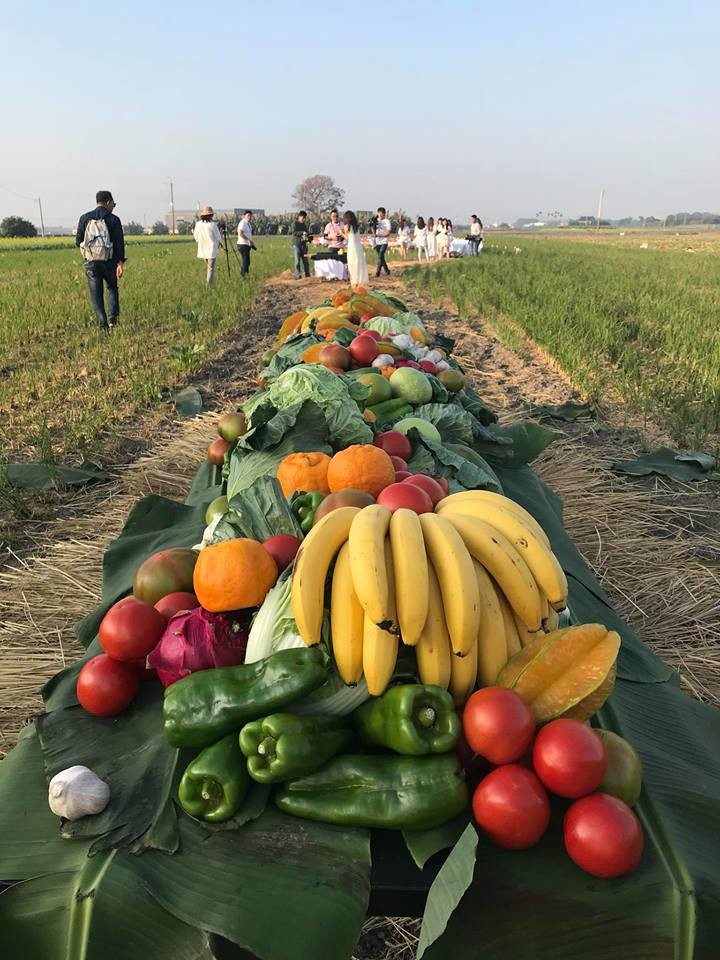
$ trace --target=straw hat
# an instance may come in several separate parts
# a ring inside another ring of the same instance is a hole
[[[202,218],[207,216],[211,217],[214,216],[214,211],[212,207],[206,204],[202,209],[200,216]]]

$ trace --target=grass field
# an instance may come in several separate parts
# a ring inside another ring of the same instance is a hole
[[[462,313],[478,312],[489,318],[512,347],[518,345],[518,328],[530,336],[560,363],[578,386],[592,398],[619,397],[635,413],[654,421],[681,445],[691,447],[709,442],[716,446],[720,422],[720,257],[713,252],[690,253],[685,249],[641,249],[636,235],[633,245],[524,236],[490,238],[480,259],[441,263],[438,270],[416,267],[405,277],[420,290],[427,288],[436,300],[448,294]]]
[[[128,238],[126,272],[120,283],[121,323],[108,340],[100,338],[90,304],[80,256],[64,237],[46,241],[0,241],[0,459],[42,459],[92,453],[114,425],[153,401],[211,356],[221,337],[239,321],[265,280],[292,264],[289,239],[259,238],[249,279],[241,280],[233,253],[229,256],[232,274],[229,278],[224,258],[218,262],[216,289],[208,290],[204,283],[205,264],[196,258],[196,244],[183,238]]]

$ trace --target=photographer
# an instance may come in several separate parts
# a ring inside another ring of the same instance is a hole
[[[295,279],[301,280],[303,269],[305,278],[310,277],[310,270],[307,256],[309,239],[306,220],[307,216],[306,211],[302,210],[298,213],[297,219],[294,224],[292,238],[294,267]]]
[[[375,232],[375,251],[377,255],[376,279],[380,277],[383,269],[388,276],[390,271],[385,259],[385,256],[388,248],[391,225],[389,220],[386,216],[386,209],[383,207],[378,207],[377,212]]]
[[[247,276],[250,266],[250,250],[258,250],[252,239],[252,221],[253,215],[250,210],[245,210],[242,218],[239,223],[237,228],[238,240],[237,244],[239,253],[241,260],[240,276]]]

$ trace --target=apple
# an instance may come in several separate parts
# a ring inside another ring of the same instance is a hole
[[[370,329],[361,329],[358,333],[356,339],[359,337],[369,337],[378,342],[382,340],[382,335],[377,331]]]
[[[395,482],[398,483],[402,482],[409,478],[412,474],[406,470],[397,470],[395,474]]]
[[[319,522],[324,516],[336,509],[346,506],[353,506],[361,508],[368,506],[375,503],[375,499],[367,492],[350,488],[333,493],[325,497],[316,509],[313,519],[313,526]]]
[[[417,362],[409,359],[396,359],[395,364],[396,367],[407,367],[419,370],[421,369]]]
[[[450,492],[450,488],[448,479],[444,477],[440,476],[435,476],[433,479],[439,484],[444,491],[445,496],[449,496]]]
[[[350,369],[352,357],[349,351],[344,347],[338,344],[332,343],[322,349],[319,353],[317,361],[330,369],[335,368],[343,372]]]
[[[219,436],[210,443],[207,449],[207,458],[212,465],[219,466],[224,464],[225,455],[229,451],[231,446],[229,442]]]
[[[236,440],[247,431],[247,421],[245,415],[240,412],[238,413],[229,413],[222,417],[218,423],[218,433],[225,441],[232,442]]]
[[[406,461],[402,458],[395,455],[391,455],[391,460],[396,471],[408,471],[408,465]]]
[[[262,545],[276,563],[279,573],[286,569],[292,563],[301,544],[301,540],[293,535],[283,534],[278,534],[264,540]]]
[[[377,498],[377,502],[388,508],[392,512],[402,508],[409,509],[418,514],[433,512],[433,504],[428,494],[421,488],[408,484],[404,481],[390,484],[381,491]]]
[[[442,487],[433,479],[429,476],[424,474],[414,474],[402,482],[410,484],[418,487],[426,492],[430,498],[434,507],[446,495]]]
[[[438,369],[435,363],[429,360],[423,359],[419,361],[420,368],[425,372],[432,375],[436,375],[438,373]]]
[[[374,439],[374,444],[384,450],[390,455],[399,457],[407,462],[412,454],[412,446],[406,435],[396,430],[389,430],[377,434]]]
[[[369,366],[372,362],[379,354],[377,343],[373,338],[367,336],[363,337],[358,336],[353,339],[349,345],[348,350],[353,360],[361,366]]]

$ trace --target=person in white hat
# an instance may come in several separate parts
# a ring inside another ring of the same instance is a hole
[[[221,236],[218,226],[213,220],[214,212],[212,207],[205,205],[200,214],[200,218],[196,223],[193,230],[193,235],[198,247],[197,258],[205,260],[207,266],[206,281],[209,286],[214,286],[215,264],[219,251],[222,247]]]

